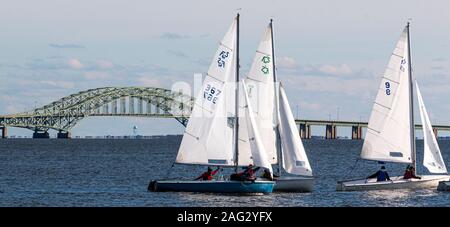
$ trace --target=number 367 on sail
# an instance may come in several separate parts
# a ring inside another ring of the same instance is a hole
[[[216,87],[212,86],[209,84],[208,83],[205,87],[204,92],[204,99],[213,103],[213,104],[217,104],[216,103],[218,99],[220,94],[221,94],[221,90],[217,89]]]

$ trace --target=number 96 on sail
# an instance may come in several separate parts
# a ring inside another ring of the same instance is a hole
[[[215,84],[206,84],[204,88],[203,97],[205,101],[210,102],[213,104],[216,104],[218,100],[221,93],[221,90],[217,88],[218,87],[213,85]]]

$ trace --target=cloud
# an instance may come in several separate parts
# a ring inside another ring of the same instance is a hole
[[[84,74],[84,78],[91,80],[101,79],[105,79],[110,78],[110,76],[107,72],[95,71],[89,71]]]
[[[176,33],[168,32],[166,32],[162,34],[161,33],[160,38],[165,39],[171,40],[186,39],[191,37],[187,35],[184,35]]]
[[[84,67],[84,66],[78,59],[72,58],[71,60],[70,58],[67,62],[67,64],[68,64],[70,68],[75,69],[80,69]]]
[[[300,102],[299,108],[304,109],[316,111],[321,109],[323,108],[320,104],[316,103],[302,102]]]
[[[442,57],[439,57],[432,59],[432,61],[437,62],[442,62],[446,61],[446,58]]]
[[[40,81],[41,84],[48,85],[55,87],[67,89],[71,89],[75,87],[73,82],[65,81],[56,81],[46,80],[44,81]]]
[[[286,57],[281,57],[276,59],[276,62],[277,66],[287,69],[294,69],[298,67],[299,66],[295,59],[291,58],[292,57],[288,57],[284,56]]]
[[[167,53],[174,56],[181,58],[188,58],[188,55],[181,51],[173,50],[167,50]]]
[[[53,48],[64,49],[77,49],[84,48],[86,47],[81,45],[75,44],[56,44],[52,43],[48,45]]]
[[[442,70],[445,68],[441,66],[431,66],[430,69],[433,70]]]
[[[114,64],[111,62],[107,60],[99,60],[97,61],[96,62],[96,66],[101,69],[110,69],[114,67]]]
[[[159,80],[154,78],[150,78],[153,76],[142,76],[136,80],[140,83],[140,85],[147,87],[161,87],[161,84]]]
[[[323,65],[319,66],[318,70],[321,72],[332,75],[347,75],[352,73],[352,70],[347,64],[343,64],[339,66],[327,65]]]

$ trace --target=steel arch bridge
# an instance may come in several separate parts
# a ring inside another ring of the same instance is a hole
[[[0,127],[16,127],[25,128],[39,132],[47,132],[50,128],[62,132],[68,132],[80,121],[84,118],[91,116],[119,116],[142,117],[163,117],[174,118],[186,127],[186,125],[195,100],[190,96],[182,93],[160,88],[146,87],[102,87],[83,91],[62,98],[49,104],[30,111],[10,115],[0,116]]]

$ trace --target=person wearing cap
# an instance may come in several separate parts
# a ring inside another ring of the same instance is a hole
[[[217,169],[213,171],[211,167],[208,167],[208,170],[200,175],[200,176],[195,179],[196,180],[197,180],[201,179],[205,181],[209,181],[212,180],[214,175],[219,171],[220,167],[217,167]]]
[[[384,165],[382,166],[381,166],[380,170],[379,170],[375,173],[367,177],[367,179],[372,178],[377,178],[377,182],[382,181],[388,181],[386,180],[390,181],[389,175],[388,174]]]
[[[408,165],[405,171],[404,175],[404,179],[413,179],[411,178],[417,179],[421,179],[421,177],[415,175],[415,168],[413,167],[414,166]]]

